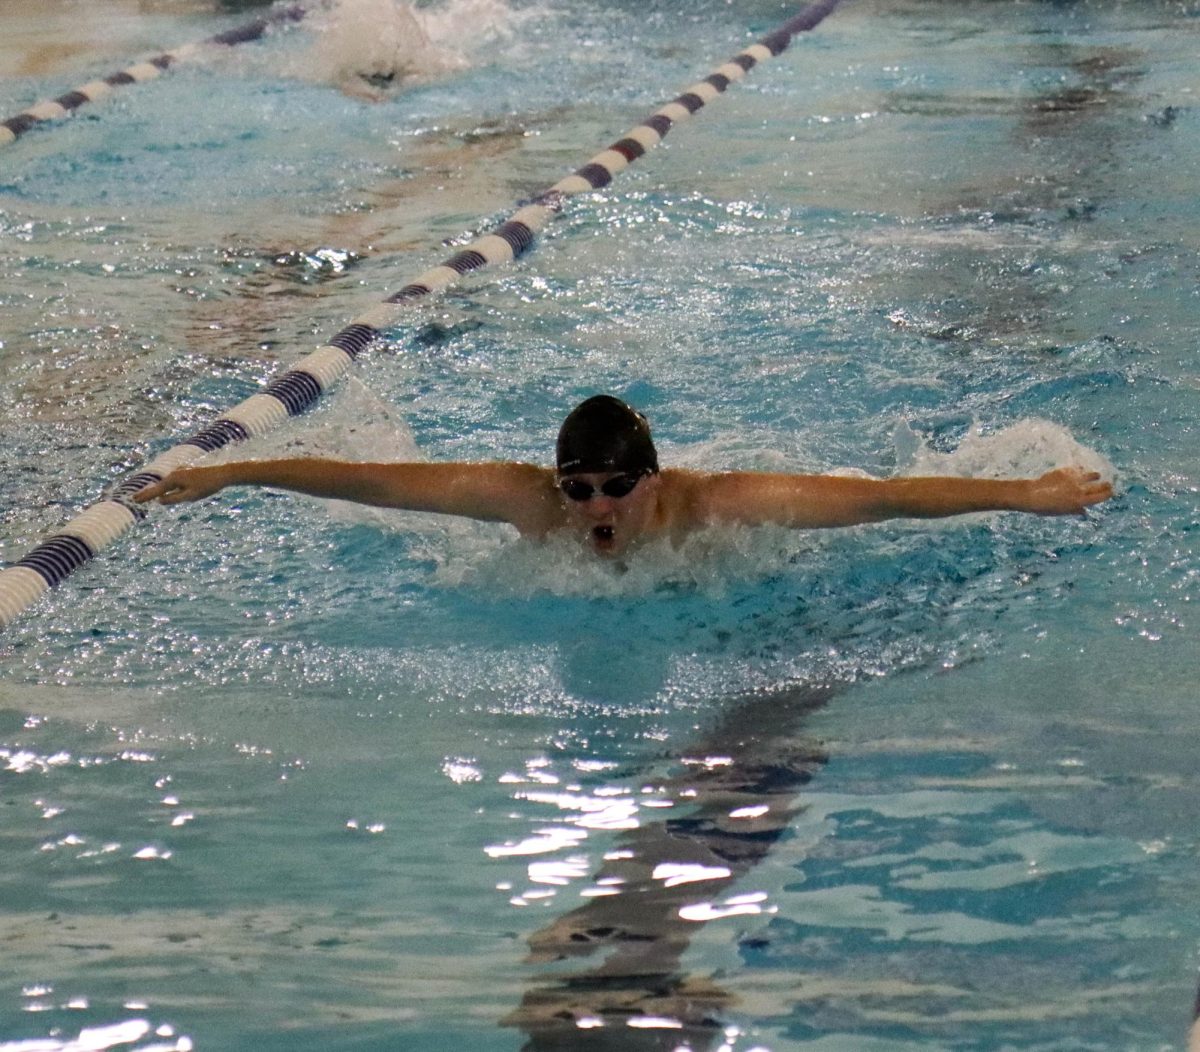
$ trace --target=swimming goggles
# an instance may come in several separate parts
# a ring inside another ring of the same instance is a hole
[[[586,502],[594,496],[597,489],[604,495],[616,499],[624,498],[634,489],[647,472],[644,470],[636,473],[624,473],[608,479],[596,487],[589,483],[576,478],[564,478],[559,481],[559,488],[568,499],[574,502]]]

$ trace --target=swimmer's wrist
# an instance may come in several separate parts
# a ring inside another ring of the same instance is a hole
[[[247,478],[242,478],[238,469],[244,467],[243,462],[230,462],[225,464],[211,465],[206,469],[209,473],[209,481],[215,492],[230,486],[236,485],[251,481]]]
[[[1003,510],[1010,510],[1022,512],[1031,512],[1035,510],[1034,503],[1033,480],[1025,479],[1006,480],[1002,483],[1005,488],[1007,498],[1002,506]]]

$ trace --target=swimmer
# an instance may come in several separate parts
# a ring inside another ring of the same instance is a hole
[[[315,458],[245,461],[178,469],[140,491],[133,499],[171,504],[199,500],[235,484],[265,486],[374,506],[444,514],[511,523],[522,536],[539,539],[566,532],[600,557],[620,556],[644,540],[665,537],[675,544],[694,531],[716,524],[777,525],[798,528],[843,527],[895,518],[939,518],[974,512],[1011,510],[1043,515],[1074,515],[1112,496],[1112,485],[1097,474],[1078,467],[1058,468],[1033,479],[991,479],[948,477],[902,477],[887,479],[736,471],[715,473],[660,467],[647,419],[620,399],[599,394],[583,402],[568,415],[558,435],[555,468],[512,462],[458,463],[361,463]]]
[[[467,64],[461,57],[434,44],[423,22],[425,15],[404,0],[336,0],[322,18],[311,21],[318,32],[311,49],[305,56],[302,75],[307,78],[337,85],[346,95],[374,102],[383,101],[392,90],[417,81],[462,68]]]

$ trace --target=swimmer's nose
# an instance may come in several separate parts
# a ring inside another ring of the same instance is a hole
[[[601,493],[597,492],[587,501],[583,503],[586,513],[593,518],[603,518],[609,516],[617,503],[617,500]]]

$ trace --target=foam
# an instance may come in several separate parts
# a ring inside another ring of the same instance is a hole
[[[989,431],[977,424],[972,426],[953,451],[942,453],[931,449],[904,423],[896,431],[898,473],[907,476],[933,475],[940,476],[973,476],[989,478],[1013,478],[1034,477],[1058,467],[1075,466],[1099,472],[1107,481],[1115,481],[1116,469],[1103,455],[1083,445],[1064,427],[1042,419],[1027,418],[998,431]]]
[[[431,42],[440,47],[461,51],[464,41],[471,41],[471,50],[512,38],[520,24],[543,16],[544,12],[535,5],[517,12],[502,0],[450,0],[437,7],[419,8],[416,14]]]
[[[510,543],[468,546],[468,538],[458,537],[435,576],[436,583],[445,586],[462,586],[523,598],[545,595],[572,597],[634,598],[672,589],[696,592],[715,599],[724,596],[733,585],[774,575],[798,550],[822,543],[816,536],[774,527],[713,526],[696,532],[676,547],[664,538],[639,546],[619,559],[600,559],[581,552],[578,540],[564,533],[541,543],[523,540]]]

